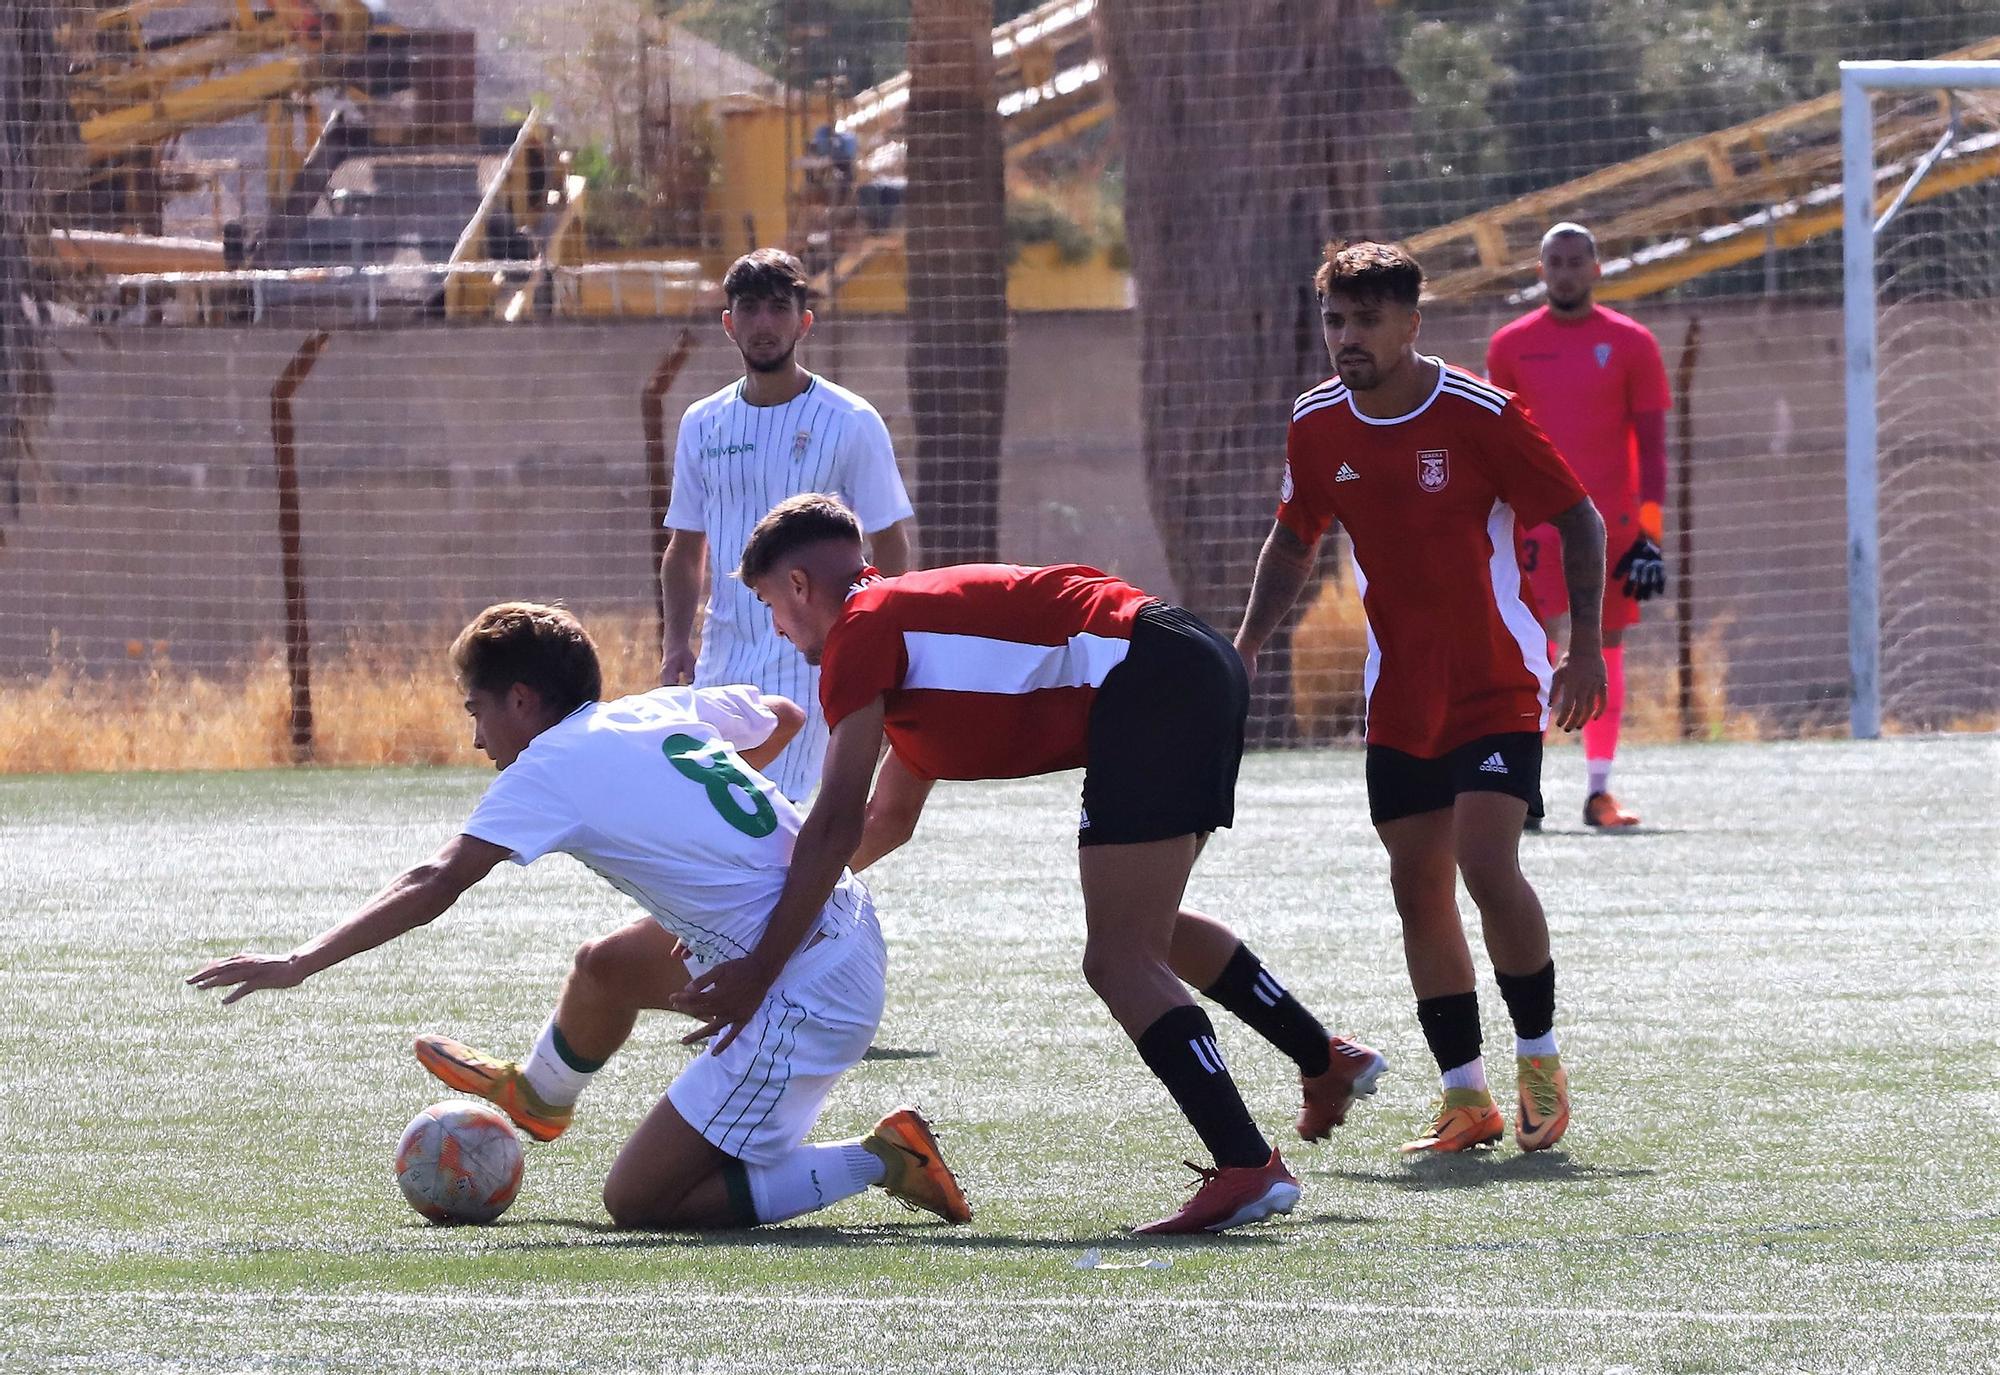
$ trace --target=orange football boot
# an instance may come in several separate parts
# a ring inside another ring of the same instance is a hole
[[[1570,1109],[1567,1077],[1557,1054],[1539,1056],[1517,1056],[1519,1114],[1516,1127],[1516,1141],[1522,1151],[1549,1149],[1560,1140],[1569,1125]]]
[[[523,1131],[537,1141],[548,1142],[563,1134],[572,1120],[573,1106],[546,1105],[528,1086],[519,1063],[499,1060],[445,1036],[426,1033],[415,1040],[414,1051],[422,1066],[452,1089],[488,1100],[503,1111]]]
[[[1627,811],[1609,792],[1596,792],[1587,797],[1583,813],[1584,824],[1590,827],[1612,829],[1635,827],[1641,824],[1640,815]]]
[[[1481,1089],[1445,1089],[1433,1123],[1426,1134],[1404,1144],[1399,1148],[1403,1154],[1441,1154],[1456,1153],[1498,1142],[1505,1134],[1505,1122],[1489,1091]]]
[[[907,1207],[927,1211],[955,1225],[969,1222],[973,1212],[952,1170],[945,1164],[938,1141],[928,1121],[913,1107],[902,1107],[885,1116],[860,1144],[884,1163],[886,1175],[879,1187]]]

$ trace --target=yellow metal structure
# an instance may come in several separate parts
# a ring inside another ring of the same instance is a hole
[[[1007,158],[1011,163],[1099,124],[1113,113],[1108,81],[1096,53],[1091,21],[1097,0],[1053,0],[992,30],[996,88]],[[857,94],[837,128],[858,138],[863,162],[900,139],[901,118],[909,100],[909,73],[900,73]]]
[[[1718,270],[1839,231],[1841,224],[1840,98],[1838,92],[1527,195],[1407,239],[1408,248],[1427,266],[1430,299],[1452,301],[1521,294],[1535,283],[1540,236],[1552,222],[1568,219],[1588,224],[1597,238],[1605,272],[1595,295],[1608,301],[1649,296]],[[1949,109],[1936,97],[1882,98],[1876,123],[1877,166],[1886,172],[1934,144],[1954,117],[1962,134],[2000,134],[2000,100],[1987,93]],[[1940,163],[1911,198],[1922,201],[2000,175],[2000,139],[1968,138],[1964,154]],[[1948,60],[2000,60],[2000,37],[1946,55]]]
[[[159,176],[159,147],[182,133],[264,110],[271,152],[266,171],[273,199],[282,193],[303,154],[290,101],[316,89],[344,84],[376,28],[370,11],[358,0],[273,0],[265,10],[245,0],[230,0],[221,19],[164,39],[150,36],[144,24],[179,11],[200,17],[184,0],[140,0],[124,4],[103,4],[59,29],[58,38],[70,55],[72,103],[77,116],[87,182]],[[319,121],[307,111],[307,127],[316,128]]]

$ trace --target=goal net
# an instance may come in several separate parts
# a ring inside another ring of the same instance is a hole
[[[1991,176],[2000,164],[2000,62],[1843,63],[1848,194],[1845,225],[1850,621],[1853,733],[1993,724],[2000,701],[2000,548],[1986,533],[2000,516],[2000,197]]]

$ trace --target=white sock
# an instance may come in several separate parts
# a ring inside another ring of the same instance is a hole
[[[1554,1056],[1559,1053],[1557,1040],[1553,1030],[1535,1039],[1516,1037],[1516,1050],[1517,1056],[1533,1057]]]
[[[1614,761],[1610,759],[1587,759],[1587,796],[1608,791],[1608,783]]]
[[[886,1178],[886,1166],[856,1141],[821,1145],[801,1145],[777,1165],[746,1165],[745,1169],[758,1222],[773,1223],[812,1212],[859,1193]]]
[[[523,1066],[523,1075],[529,1089],[547,1106],[556,1107],[573,1105],[594,1076],[595,1070],[578,1070],[557,1050],[555,1021],[551,1018],[541,1032],[529,1057]]]
[[[1488,1090],[1488,1086],[1482,1059],[1475,1058],[1474,1060],[1444,1071],[1442,1075],[1442,1086],[1446,1089]]]

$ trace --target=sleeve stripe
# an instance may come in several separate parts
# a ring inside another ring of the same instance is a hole
[[[1345,386],[1335,377],[1302,394],[1295,400],[1294,407],[1295,414],[1310,402],[1325,397],[1345,394]]]
[[[1347,398],[1347,393],[1343,391],[1335,395],[1319,400],[1312,404],[1304,406],[1294,412],[1293,419],[1294,423],[1315,412],[1343,404]]]
[[[1455,384],[1467,393],[1483,393],[1493,401],[1504,404],[1508,398],[1508,393],[1488,383],[1463,372],[1449,371],[1446,385],[1451,386]]]
[[[1458,387],[1447,381],[1442,391],[1469,401],[1497,416],[1505,411],[1505,401],[1488,392],[1472,390]]]

